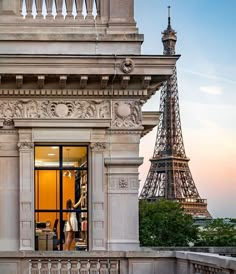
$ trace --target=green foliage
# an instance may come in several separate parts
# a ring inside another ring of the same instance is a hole
[[[199,238],[197,242],[196,241],[196,245],[201,246],[236,246],[236,231],[235,224],[232,222],[227,222],[223,219],[215,219],[213,220],[208,222],[208,223],[203,229],[199,230]]]
[[[150,202],[142,200],[140,200],[139,207],[140,232],[139,230],[140,238],[140,242],[142,246],[188,246],[189,242],[194,242],[197,238],[197,228],[193,224],[193,218],[189,215],[185,214],[179,203],[166,200],[162,199],[154,202]]]

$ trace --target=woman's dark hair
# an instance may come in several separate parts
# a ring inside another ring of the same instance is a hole
[[[72,200],[70,199],[69,198],[66,202],[66,209],[72,209],[73,205],[72,204]]]

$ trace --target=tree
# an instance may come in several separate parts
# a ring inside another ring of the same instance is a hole
[[[139,228],[140,236],[140,241],[141,245],[146,246],[188,246],[189,242],[194,242],[197,238],[197,228],[198,227],[194,226],[192,216],[185,214],[179,203],[167,200],[161,199],[163,200],[156,200],[155,202],[151,202],[143,200],[140,200],[139,207],[139,218],[140,224]]]
[[[199,231],[199,237],[197,243],[196,241],[196,245],[201,246],[236,246],[236,230],[235,226],[236,224],[232,222],[228,222],[227,223],[225,219],[219,219],[219,218],[208,222],[208,223],[203,229]]]

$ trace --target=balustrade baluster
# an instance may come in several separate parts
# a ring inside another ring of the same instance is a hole
[[[102,0],[95,0],[96,5],[97,15],[97,16],[95,17],[100,18],[100,1]]]
[[[72,13],[73,11],[73,0],[66,0],[66,2],[67,16],[65,17],[73,18],[74,17]]]
[[[110,274],[118,274],[118,261],[112,260],[110,262]]]
[[[100,274],[108,274],[107,260],[101,260],[100,263]]]
[[[76,3],[77,17],[75,18],[80,19],[84,19],[83,16],[82,12],[83,10],[83,6],[84,0],[76,0]]]
[[[56,18],[59,19],[63,18],[62,9],[63,0],[56,0],[56,9],[57,13]]]
[[[93,274],[99,274],[99,264],[97,260],[91,260],[90,263],[90,272],[88,273]]]
[[[26,7],[26,12],[27,12],[26,16],[27,18],[32,17],[32,0],[27,0],[25,1]]]
[[[48,274],[49,272],[49,265],[48,261],[44,260],[46,261],[42,261],[41,265],[40,274]]]
[[[63,274],[68,274],[68,261],[61,261],[61,269],[60,273]]]
[[[76,260],[72,260],[71,263],[71,267],[70,274],[78,274],[78,261]]]
[[[38,274],[39,272],[39,266],[38,261],[31,261],[30,264],[30,273],[33,274]]]
[[[50,272],[51,270],[50,274],[58,274],[58,269],[59,263],[58,265],[59,262],[55,260],[56,261],[52,261],[51,264],[51,269]]]
[[[81,260],[80,263],[81,267],[80,268],[80,274],[89,274],[89,265],[87,260]]]
[[[94,0],[85,0],[86,5],[86,9],[87,13],[86,20],[90,19],[88,20],[94,19],[94,17],[92,13],[93,9],[93,6]]]
[[[43,18],[42,11],[42,0],[36,0],[36,6],[37,16],[35,17],[39,18]]]
[[[52,12],[52,8],[53,0],[46,0],[46,5],[47,13],[47,17],[53,17]]]

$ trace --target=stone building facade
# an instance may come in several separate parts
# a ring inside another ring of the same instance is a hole
[[[63,235],[63,219],[67,212],[65,206],[66,177],[73,181],[70,191],[74,199],[81,196],[82,186],[75,178],[86,173],[86,205],[75,212],[79,215],[78,220],[85,221],[86,251],[115,251],[136,250],[139,246],[138,223],[138,200],[139,178],[138,168],[144,160],[139,156],[139,139],[158,123],[159,112],[142,112],[142,106],[161,86],[163,82],[171,75],[178,56],[153,56],[141,55],[141,45],[143,41],[143,35],[139,34],[134,17],[134,0],[93,0],[78,1],[67,1],[63,9],[63,1],[36,1],[36,6],[32,1],[4,0],[0,4],[0,169],[0,251],[29,251],[40,250],[36,230],[41,228],[45,230],[48,241],[55,219],[59,220],[56,229],[59,234]],[[55,171],[56,186],[51,188],[51,181],[43,182],[49,172]],[[80,148],[87,152],[81,157],[75,154]],[[55,205],[46,206],[50,199],[54,199]],[[61,152],[48,153],[51,148]],[[51,250],[52,246],[48,243],[47,249]],[[86,158],[81,165],[82,157]]]

